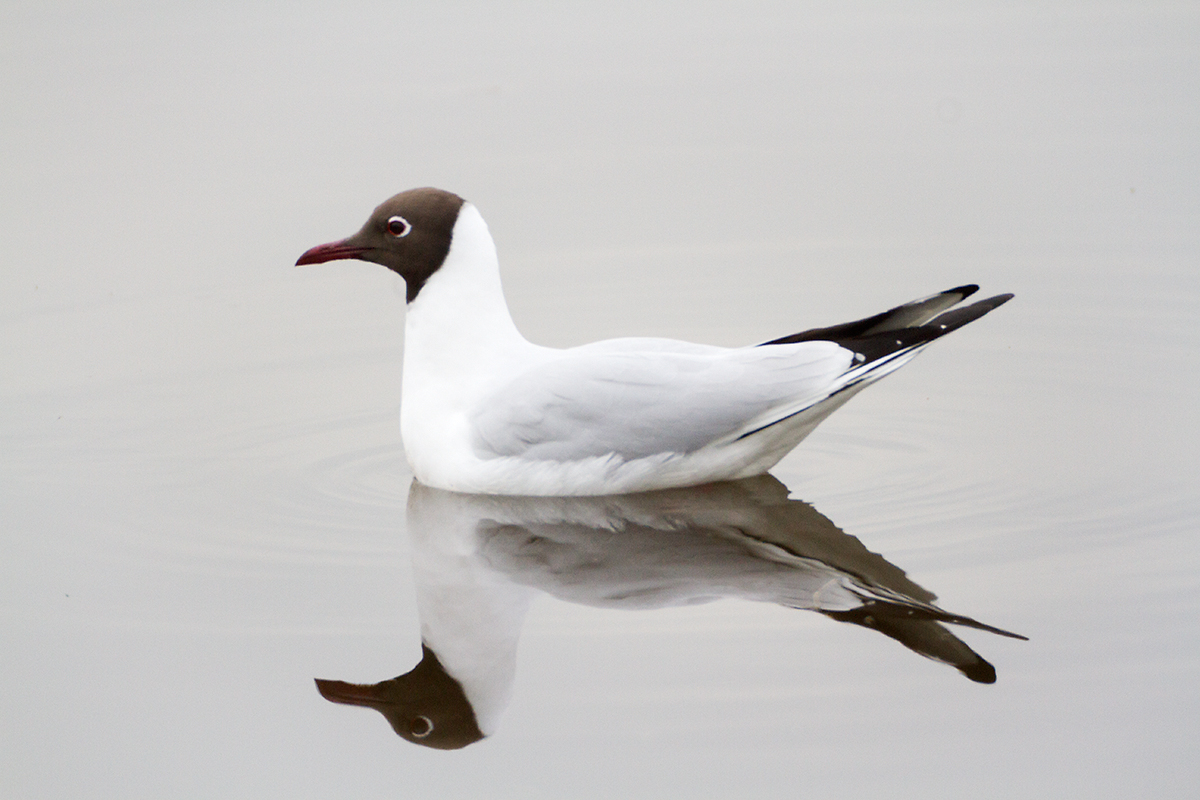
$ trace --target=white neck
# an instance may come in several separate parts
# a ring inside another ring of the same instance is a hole
[[[495,731],[510,697],[515,678],[517,646],[526,613],[536,591],[514,583],[491,567],[479,549],[478,516],[469,513],[471,506],[455,494],[433,491],[415,482],[411,486],[406,515],[423,641],[436,655],[448,674],[458,681],[474,711],[480,731],[488,736]]]
[[[474,457],[469,448],[468,415],[475,403],[497,388],[494,384],[537,357],[542,350],[526,341],[515,328],[504,299],[495,247],[484,221],[473,205],[464,203],[454,228],[451,247],[440,269],[427,280],[407,309],[401,405],[401,431],[407,458],[415,474],[435,485],[451,485],[449,476]]]
[[[451,247],[441,267],[430,277],[407,308],[405,335],[405,367],[407,371],[411,361],[435,358],[439,361],[452,361],[458,370],[465,370],[473,363],[486,358],[497,347],[512,347],[514,341],[524,341],[512,320],[503,294],[495,246],[484,219],[473,205],[466,203],[461,209],[453,231]]]

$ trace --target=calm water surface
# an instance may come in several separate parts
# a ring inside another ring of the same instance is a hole
[[[1200,306],[1200,15],[1189,5],[944,6],[912,15],[884,5],[729,8],[640,3],[636,12],[453,4],[403,12],[389,4],[281,9],[265,4],[189,12],[62,3],[5,7],[0,262],[2,492],[0,794],[6,797],[784,797],[868,794],[891,797],[1191,797],[1200,775],[1192,752],[1200,735],[1200,548],[1196,547]],[[457,191],[478,204],[494,231],[514,318],[531,340],[560,347],[614,335],[657,335],[736,345],[854,318],[967,281],[1017,297],[853,400],[761,482],[663,499],[525,503],[458,498],[411,485],[397,428],[404,286],[380,268],[351,263],[292,270],[301,251],[353,229],[387,195],[424,183]],[[350,699],[419,665],[423,641],[466,675],[461,698],[425,668],[436,712],[387,683],[405,742],[377,712],[327,701]],[[451,753],[432,748],[415,717],[460,713],[466,701],[486,737]],[[882,593],[918,615],[845,616],[854,594]],[[1025,642],[962,624],[936,628],[930,606],[1029,638]],[[968,661],[971,679],[918,653]]]

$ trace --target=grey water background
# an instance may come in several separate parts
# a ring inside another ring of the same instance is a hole
[[[0,9],[0,337],[0,542],[0,795],[7,797],[773,797],[865,793],[894,797],[1190,797],[1200,780],[1194,749],[1200,734],[1197,369],[1200,282],[1200,8],[1188,3],[832,4],[204,4],[6,2]],[[843,408],[773,471],[798,496],[937,595],[946,608],[1030,636],[1029,643],[958,630],[1000,673],[995,686],[977,686],[883,638],[804,612],[735,601],[637,614],[536,601],[522,633],[512,701],[495,736],[457,753],[432,752],[398,740],[376,714],[323,701],[312,678],[373,682],[407,671],[421,655],[404,510],[408,481],[397,426],[403,285],[381,268],[352,262],[292,269],[304,248],[351,233],[384,197],[419,184],[452,189],[478,204],[496,237],[513,317],[531,340],[563,346],[616,335],[659,335],[724,344],[748,343],[860,316],[967,281],[1016,300],[950,337]]]

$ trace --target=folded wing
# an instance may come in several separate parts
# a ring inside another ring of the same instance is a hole
[[[484,458],[512,456],[535,460],[568,461],[613,455],[627,461],[656,455],[693,453],[705,447],[756,437],[763,451],[777,460],[855,393],[907,362],[931,342],[981,317],[1013,296],[999,295],[958,308],[951,308],[978,289],[970,284],[914,301],[862,320],[804,332],[745,348],[722,348],[658,339],[618,339],[567,350],[523,373],[488,397],[472,414],[475,453]]]
[[[565,351],[561,357],[521,374],[482,403],[472,417],[476,451],[483,457],[516,456],[531,459],[565,461],[614,454],[626,460],[666,453],[691,453],[722,438],[734,438],[773,416],[776,409],[820,401],[853,363],[853,353],[832,342],[810,342],[782,347],[716,348],[659,340],[629,339],[609,341]]]

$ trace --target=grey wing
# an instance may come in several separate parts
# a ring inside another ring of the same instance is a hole
[[[562,357],[526,371],[486,399],[472,415],[476,452],[483,457],[517,456],[531,459],[565,461],[614,454],[627,460],[663,453],[690,453],[725,437],[732,439],[788,411],[823,399],[851,365],[852,353],[830,342],[807,342],[778,348],[694,348],[686,350],[640,349],[628,345],[592,346],[565,351]]]

